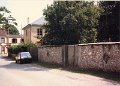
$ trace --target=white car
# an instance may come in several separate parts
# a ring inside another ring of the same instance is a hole
[[[16,63],[22,64],[23,63],[27,63],[25,62],[30,63],[32,62],[32,57],[29,52],[21,52],[14,58],[16,59]]]

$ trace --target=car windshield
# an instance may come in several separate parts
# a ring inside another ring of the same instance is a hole
[[[22,58],[27,57],[31,57],[30,53],[28,52],[21,52],[21,57],[24,57]]]

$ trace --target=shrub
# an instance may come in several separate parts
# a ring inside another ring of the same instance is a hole
[[[36,47],[36,45],[32,43],[20,43],[22,44],[12,46],[8,48],[8,52],[12,53],[13,54],[18,54],[20,52],[27,52],[30,47]]]

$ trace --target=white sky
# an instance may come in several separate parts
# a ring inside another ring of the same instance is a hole
[[[20,31],[21,27],[21,24],[23,28],[26,24],[27,26],[27,19],[29,16],[29,21],[30,23],[43,16],[42,13],[43,15],[43,9],[47,7],[47,5],[51,5],[53,2],[53,0],[0,0],[0,6],[4,6],[9,10],[11,11],[11,15],[17,20],[18,26],[17,26],[20,32],[22,31]]]

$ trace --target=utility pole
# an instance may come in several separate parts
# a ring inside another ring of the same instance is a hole
[[[21,36],[22,34],[22,23],[21,25]]]

